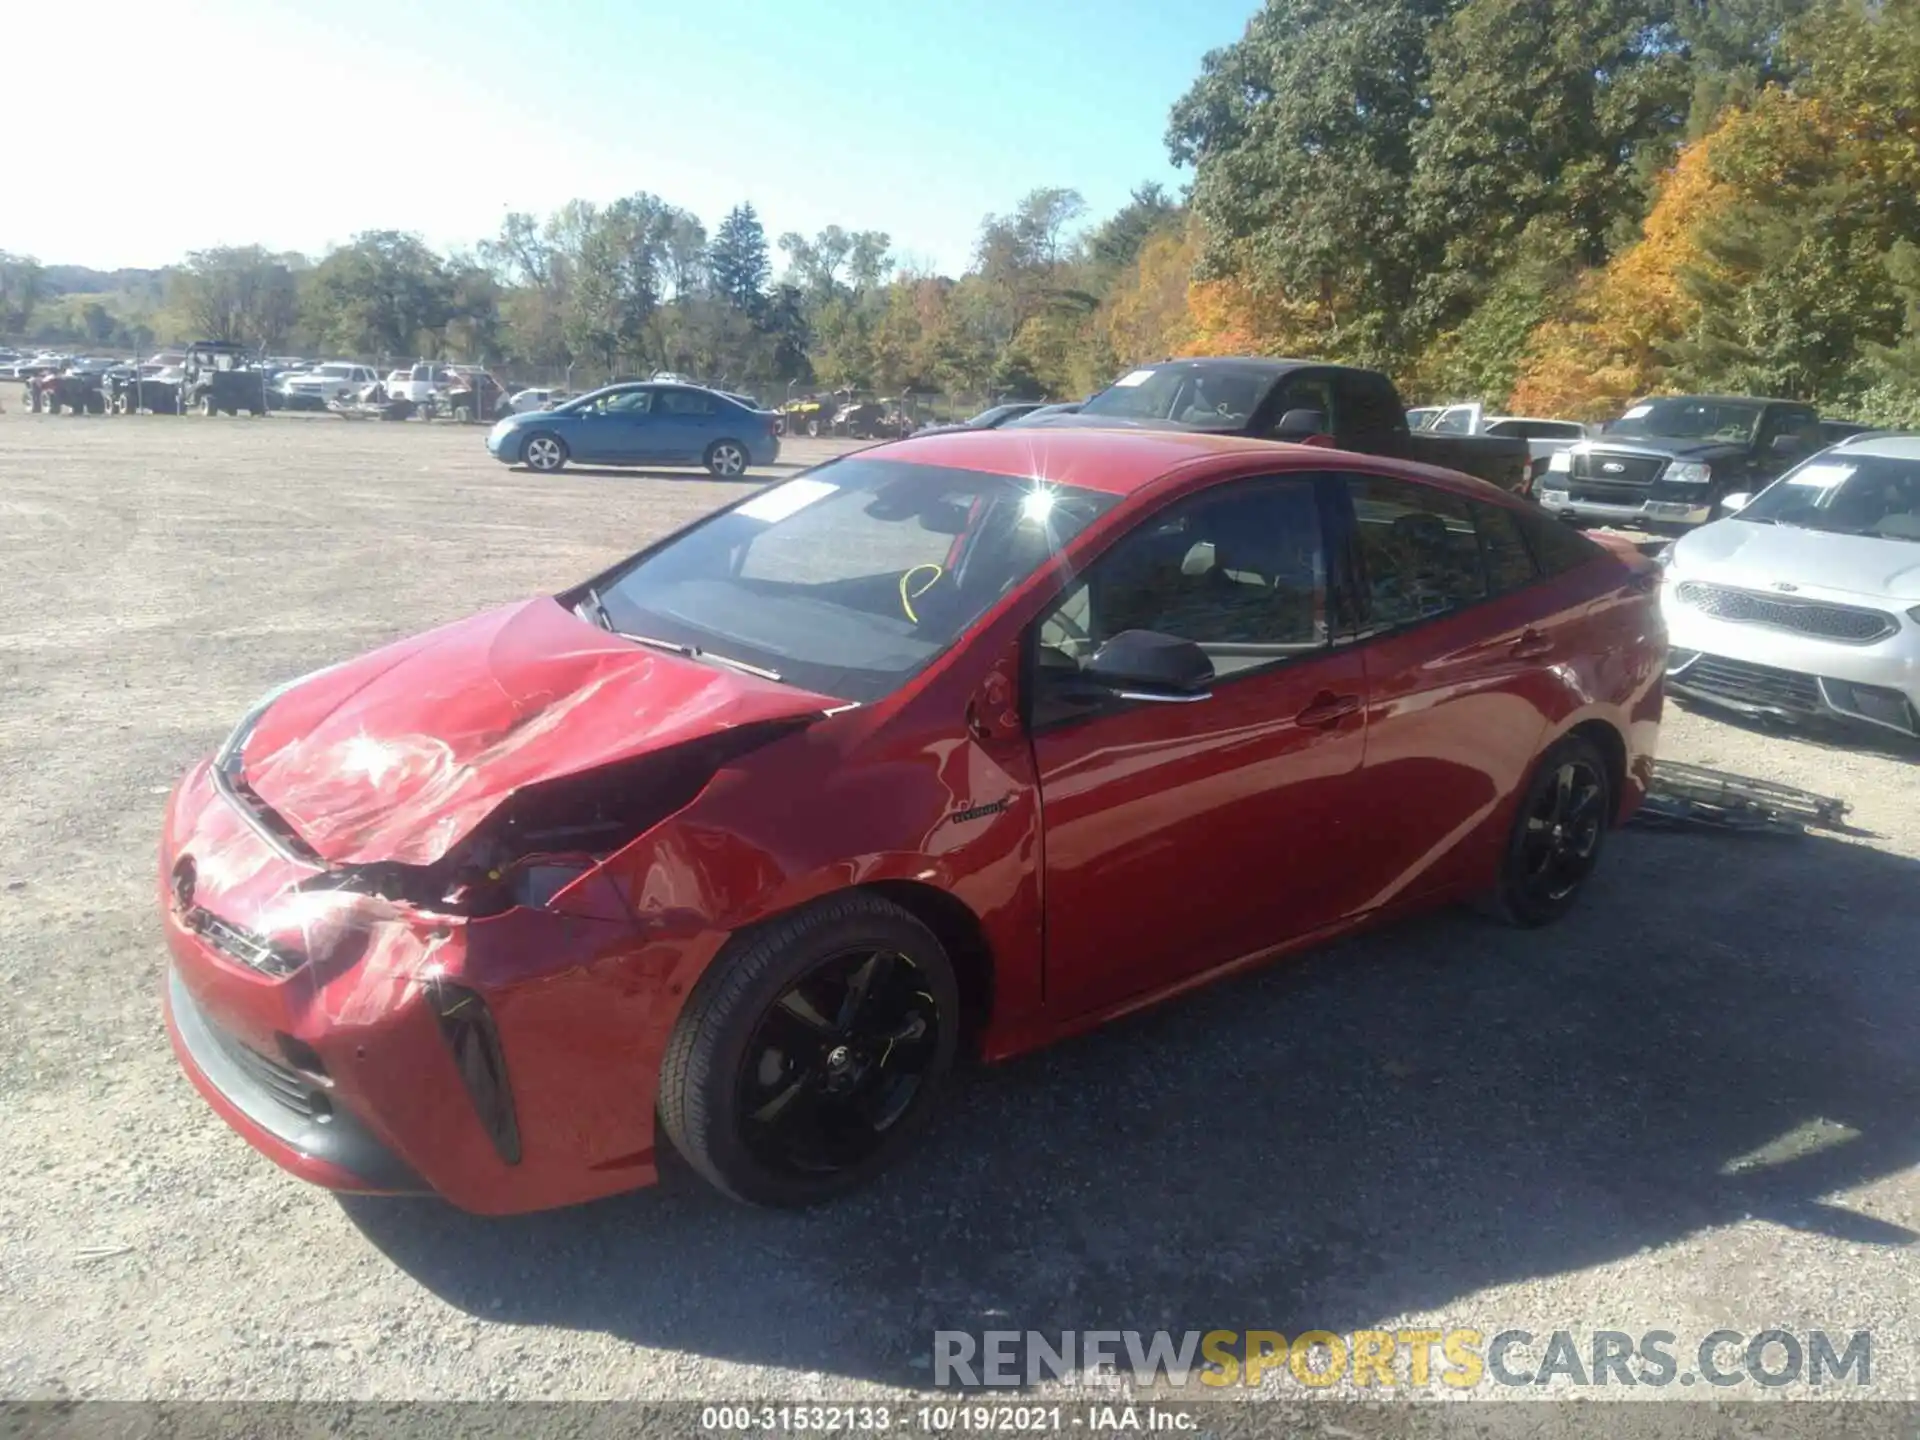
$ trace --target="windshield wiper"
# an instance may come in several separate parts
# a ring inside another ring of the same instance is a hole
[[[650,636],[615,629],[611,632],[622,638],[653,648],[690,658],[697,657],[701,653],[694,647]]]
[[[618,633],[609,611],[595,588],[589,585],[585,591],[580,602],[575,607],[576,614],[610,633]]]
[[[780,682],[783,678],[778,672],[693,646],[659,638],[614,629],[612,633],[633,642],[688,658],[708,662],[775,682]]]
[[[780,682],[782,678],[779,672],[709,651],[695,649],[690,652],[697,658],[706,660],[745,673],[774,682]]]

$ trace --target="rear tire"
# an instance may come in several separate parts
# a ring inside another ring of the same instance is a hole
[[[217,415],[219,408],[211,396],[202,396],[198,403],[198,413],[204,417],[213,417]]]
[[[722,1192],[751,1204],[788,1208],[813,1204],[858,1186],[900,1157],[926,1127],[954,1062],[960,1015],[957,983],[950,960],[936,937],[909,912],[875,895],[856,892],[824,900],[734,939],[704,973],[676,1023],[662,1066],[658,1113],[669,1138],[694,1169]]]
[[[705,466],[715,478],[730,480],[742,478],[751,462],[745,447],[736,441],[720,440],[709,446],[704,459]]]
[[[1599,860],[1614,812],[1615,797],[1607,763],[1596,746],[1576,734],[1560,740],[1542,755],[1521,794],[1496,887],[1484,906],[1493,917],[1518,928],[1537,928],[1556,922],[1572,909]]]
[[[821,423],[816,417],[815,419],[809,419],[806,424],[806,433],[811,438],[819,438],[821,431]]]

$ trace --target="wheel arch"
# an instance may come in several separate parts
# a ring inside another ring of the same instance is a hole
[[[1606,763],[1610,791],[1615,810],[1615,823],[1619,824],[1623,804],[1629,788],[1628,760],[1626,741],[1618,728],[1607,720],[1596,716],[1583,720],[1569,728],[1561,738],[1578,737],[1594,745]]]
[[[992,949],[979,916],[964,902],[950,892],[922,882],[910,880],[881,880],[850,888],[877,895],[907,911],[933,932],[953,963],[961,998],[962,1020],[961,1043],[967,1053],[977,1053],[979,1040],[992,1019],[994,994],[994,963]]]

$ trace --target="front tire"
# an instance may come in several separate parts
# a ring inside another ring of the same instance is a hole
[[[1520,928],[1537,928],[1556,922],[1572,909],[1599,860],[1614,809],[1613,787],[1606,761],[1594,744],[1577,735],[1560,740],[1541,757],[1521,796],[1496,888],[1488,907],[1496,918]]]
[[[716,479],[737,479],[744,475],[750,463],[750,459],[744,447],[737,442],[724,440],[716,442],[707,449],[704,465]]]
[[[219,407],[210,395],[201,397],[198,403],[198,412],[201,416],[210,418],[216,416],[219,412]]]
[[[569,457],[566,445],[556,436],[548,432],[537,432],[524,440],[521,455],[522,463],[535,472],[545,474],[558,473],[565,465]]]
[[[659,1111],[666,1133],[695,1170],[733,1199],[764,1206],[795,1207],[816,1203],[861,1184],[898,1158],[926,1126],[953,1063],[959,1030],[959,991],[951,962],[937,938],[910,913],[877,895],[854,893],[825,900],[735,939],[702,977],[677,1022],[662,1066]]]

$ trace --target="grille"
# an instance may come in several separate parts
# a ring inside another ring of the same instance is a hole
[[[312,1081],[295,1070],[276,1061],[245,1045],[216,1026],[208,1026],[223,1052],[273,1099],[289,1110],[307,1119],[324,1120],[331,1116],[331,1107],[325,1096],[316,1089]]]
[[[1799,673],[1703,654],[1680,670],[1668,672],[1675,686],[1743,704],[1810,714],[1825,712],[1817,678]]]
[[[1577,500],[1613,504],[1641,504],[1646,498],[1645,487],[1626,485],[1610,485],[1582,482],[1571,486],[1571,498]]]
[[[1652,485],[1669,462],[1661,457],[1601,453],[1593,454],[1576,452],[1573,457],[1571,474],[1575,479],[1590,480],[1599,484],[1645,486]],[[1608,468],[1615,465],[1621,467],[1617,472]]]
[[[1876,610],[1818,602],[1787,600],[1733,588],[1689,581],[1677,586],[1676,599],[1704,613],[1729,622],[1750,624],[1854,644],[1872,644],[1897,632],[1898,624],[1893,616]]]
[[[305,956],[214,915],[202,907],[195,906],[183,915],[183,922],[216,949],[252,969],[275,977],[290,974],[303,964]]]

